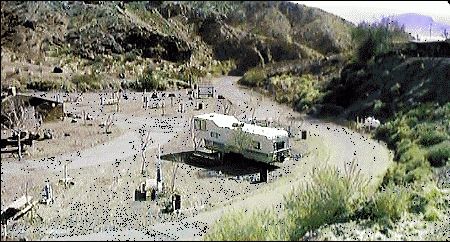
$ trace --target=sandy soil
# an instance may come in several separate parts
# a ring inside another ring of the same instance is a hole
[[[356,156],[358,161],[358,166],[376,182],[391,161],[390,153],[384,146],[335,124],[313,119],[295,112],[288,107],[277,104],[266,97],[247,89],[237,87],[237,77],[224,77],[211,80],[219,92],[233,103],[232,113],[240,119],[247,119],[256,107],[255,116],[263,119],[270,117],[282,124],[295,126],[310,131],[307,140],[291,141],[293,153],[310,153],[299,161],[292,160],[274,166],[269,175],[269,182],[252,184],[248,181],[237,181],[229,178],[236,176],[237,169],[242,175],[250,175],[258,171],[258,164],[250,164],[243,161],[228,162],[224,165],[214,164],[178,163],[174,188],[182,197],[182,208],[186,208],[179,217],[159,214],[160,206],[154,202],[134,202],[134,190],[144,178],[140,173],[141,159],[139,153],[140,144],[138,130],[145,127],[150,131],[153,142],[147,152],[146,168],[150,177],[154,178],[156,168],[155,159],[157,143],[162,146],[163,154],[192,151],[189,120],[195,114],[221,111],[220,101],[216,99],[204,99],[205,110],[196,110],[194,101],[189,100],[186,91],[179,91],[172,107],[167,97],[164,116],[161,109],[142,109],[142,93],[127,93],[128,100],[123,99],[118,113],[111,105],[103,108],[98,104],[101,93],[84,94],[83,102],[73,108],[78,113],[83,107],[98,120],[104,120],[109,114],[114,117],[116,127],[121,131],[120,136],[105,143],[76,152],[63,154],[54,159],[28,160],[21,162],[2,162],[2,208],[14,199],[23,195],[25,185],[28,181],[28,193],[38,197],[46,178],[54,185],[56,197],[55,203],[51,205],[39,205],[33,212],[33,217],[26,215],[21,219],[8,224],[7,231],[12,238],[85,240],[102,238],[109,239],[151,239],[161,240],[182,239],[198,239],[226,211],[243,207],[255,209],[282,203],[282,195],[290,191],[291,187],[305,178],[313,165],[319,162],[332,162],[341,167]],[[62,176],[62,166],[60,161],[70,160],[69,169],[70,176],[74,177],[75,185],[66,189],[56,183]],[[163,179],[167,187],[171,187],[175,162],[163,159]],[[179,113],[178,108],[181,101],[187,104],[186,113]]]

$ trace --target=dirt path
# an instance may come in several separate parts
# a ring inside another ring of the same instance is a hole
[[[211,227],[217,219],[231,210],[247,209],[249,213],[251,210],[268,208],[282,203],[284,196],[303,179],[307,179],[309,172],[314,164],[327,162],[336,165],[342,169],[346,164],[356,157],[357,165],[365,175],[371,178],[372,185],[378,182],[392,159],[390,152],[385,146],[373,140],[369,140],[360,134],[351,131],[338,125],[311,118],[307,116],[294,112],[291,108],[280,105],[268,98],[261,98],[260,94],[248,89],[240,87],[236,84],[238,77],[224,77],[214,79],[217,91],[239,108],[232,112],[240,119],[245,119],[251,116],[252,112],[250,106],[260,103],[255,112],[256,117],[262,119],[269,117],[285,121],[292,117],[292,124],[308,132],[307,143],[311,154],[301,159],[290,174],[249,194],[242,195],[224,204],[217,204],[209,210],[181,220],[155,224],[150,227],[147,233],[129,230],[120,232],[100,233],[85,235],[59,238],[60,241],[65,239],[76,240],[86,240],[95,239],[101,236],[105,239],[129,238],[139,240],[155,239],[172,240],[194,240],[201,239],[207,229]]]
[[[280,105],[268,98],[264,98],[254,115],[258,118],[274,117],[279,118],[292,117],[305,120],[301,122],[297,121],[293,123],[308,131],[311,155],[302,159],[291,175],[278,180],[264,188],[247,196],[242,200],[236,201],[229,205],[182,220],[177,223],[172,222],[154,225],[152,229],[171,236],[180,240],[186,240],[201,239],[202,233],[194,226],[185,226],[189,225],[204,224],[210,226],[224,214],[232,210],[246,209],[250,213],[254,208],[259,210],[283,203],[283,196],[288,194],[301,180],[307,178],[312,167],[319,162],[328,162],[342,168],[356,156],[358,167],[371,179],[372,185],[377,183],[391,161],[392,156],[386,147],[373,140],[368,139],[359,134],[332,123],[328,123],[296,113],[288,107]],[[259,93],[237,86],[236,81],[240,78],[232,77],[225,77],[217,86],[217,90],[234,103],[244,108],[250,103],[261,97]],[[244,112],[238,118],[242,118],[249,114]]]
[[[111,162],[118,159],[124,159],[138,154],[138,148],[140,144],[140,139],[137,132],[144,124],[150,127],[154,127],[150,133],[151,137],[158,141],[159,144],[163,145],[176,135],[176,133],[183,129],[186,124],[186,120],[180,122],[176,119],[170,116],[155,119],[143,117],[117,117],[117,124],[121,129],[126,130],[125,134],[115,139],[100,145],[70,154],[64,154],[57,159],[45,158],[34,162],[30,160],[19,163],[13,162],[2,163],[2,174],[23,172],[25,174],[27,170],[46,169],[57,172],[63,169],[60,161],[71,160],[70,169],[73,169],[102,164]],[[172,128],[171,133],[166,132],[157,125],[161,121],[166,121]],[[156,142],[149,146],[149,150],[158,146]]]

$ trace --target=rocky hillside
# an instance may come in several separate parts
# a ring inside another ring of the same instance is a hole
[[[14,85],[20,88],[48,89],[61,88],[71,91],[78,89],[98,89],[105,85],[116,86],[115,80],[134,80],[143,75],[157,71],[164,80],[172,79],[174,83],[186,83],[210,74],[220,73],[243,74],[248,68],[288,60],[309,60],[320,59],[327,55],[342,53],[351,49],[350,30],[354,27],[343,19],[318,9],[287,2],[187,2],[179,1],[173,2],[83,1],[16,2],[12,1],[3,1],[1,6],[2,86]]]

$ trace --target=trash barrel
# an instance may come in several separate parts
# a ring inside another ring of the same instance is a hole
[[[262,168],[260,172],[260,182],[267,182],[268,172],[269,171],[265,168]]]
[[[181,209],[181,195],[177,194],[174,194],[173,197],[174,210],[178,210]]]
[[[307,131],[303,130],[302,133],[302,139],[306,139],[307,137]]]

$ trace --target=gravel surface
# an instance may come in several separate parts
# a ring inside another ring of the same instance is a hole
[[[266,97],[262,98],[260,94],[237,86],[238,77],[220,77],[212,80],[218,92],[233,103],[232,113],[243,121],[251,116],[254,107],[258,104],[255,114],[256,118],[265,119],[270,117],[279,123],[296,127],[308,131],[308,138],[304,141],[291,141],[293,153],[304,154],[303,158],[278,164],[269,175],[269,182],[252,184],[247,180],[234,180],[233,170],[240,169],[244,175],[250,175],[257,169],[257,165],[232,162],[223,166],[216,164],[203,165],[179,163],[174,187],[182,197],[182,207],[186,209],[180,216],[159,214],[160,206],[152,202],[134,202],[134,190],[143,178],[139,173],[141,162],[138,150],[140,143],[137,131],[145,125],[150,128],[153,142],[147,153],[148,160],[147,165],[148,174],[155,174],[156,143],[162,144],[164,154],[192,151],[192,144],[190,140],[189,121],[193,115],[210,112],[217,112],[222,108],[216,99],[204,99],[205,110],[192,110],[195,103],[188,99],[185,91],[176,92],[181,98],[175,102],[183,100],[191,107],[186,113],[177,113],[177,103],[172,107],[167,106],[166,114],[162,116],[161,110],[142,110],[142,94],[132,93],[121,103],[120,112],[114,114],[115,124],[124,131],[122,136],[101,145],[63,156],[72,159],[69,172],[76,182],[74,186],[66,190],[56,184],[57,178],[61,176],[61,166],[50,161],[14,163],[2,164],[2,195],[4,189],[15,189],[4,182],[4,176],[13,176],[14,171],[27,166],[29,171],[23,172],[31,177],[51,176],[55,185],[56,203],[49,206],[39,205],[36,212],[41,219],[24,218],[8,225],[7,232],[16,238],[87,240],[91,239],[120,240],[182,240],[199,239],[226,210],[239,208],[258,209],[281,203],[284,195],[302,179],[307,178],[309,172],[315,164],[322,162],[331,162],[342,167],[356,156],[358,165],[375,183],[391,161],[390,152],[382,145],[338,125],[311,118],[295,112],[290,108],[278,104]],[[163,160],[163,179],[168,185],[171,181],[175,163]],[[96,119],[104,119],[114,111],[109,110],[97,111],[93,108],[92,113],[97,113]],[[35,177],[35,193],[38,198],[43,184]],[[99,94],[84,94],[91,97],[84,100],[99,100]],[[2,199],[2,206],[12,198]],[[48,165],[52,169],[45,169]]]

